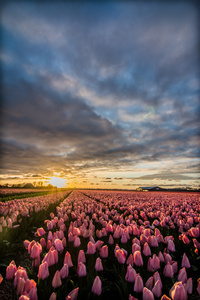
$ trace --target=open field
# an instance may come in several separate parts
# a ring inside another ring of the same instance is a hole
[[[0,286],[0,292],[3,300],[16,299],[24,300],[49,299],[148,299],[171,299],[175,300],[194,299],[200,298],[200,195],[196,193],[139,192],[123,191],[78,190],[9,201],[0,204],[0,266],[3,280]]]

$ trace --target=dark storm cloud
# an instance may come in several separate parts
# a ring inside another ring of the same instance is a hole
[[[2,47],[1,58],[3,75],[2,80],[2,128],[4,142],[2,166],[8,170],[18,170],[32,174],[43,174],[49,167],[49,172],[54,169],[74,173],[105,166],[109,169],[136,165],[138,161],[148,162],[185,157],[198,160],[199,154],[199,71],[197,66],[199,61],[198,44],[198,11],[190,3],[163,4],[153,3],[85,3],[69,4],[59,3],[59,5],[31,3],[9,4],[4,7],[1,23],[2,31]],[[198,168],[195,164],[191,164],[190,171],[197,172]],[[70,169],[74,165],[74,171]]]

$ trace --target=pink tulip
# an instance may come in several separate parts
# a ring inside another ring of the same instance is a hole
[[[173,269],[169,262],[165,265],[163,273],[165,277],[173,278],[174,274]]]
[[[79,247],[81,243],[81,241],[79,237],[77,236],[75,236],[74,241],[74,247]]]
[[[153,274],[154,283],[156,283],[159,279],[161,287],[162,288],[163,287],[160,275],[158,271]]]
[[[190,241],[186,235],[184,234],[182,237],[182,242],[183,240],[184,244],[189,244],[190,242]]]
[[[108,256],[108,246],[106,245],[104,246],[100,249],[99,253],[102,258],[107,258]]]
[[[93,285],[91,291],[95,294],[99,296],[101,294],[102,290],[102,284],[100,279],[99,276],[96,276],[94,280]]]
[[[98,257],[96,260],[95,266],[95,270],[98,271],[103,271],[103,267],[102,263],[101,258]]]
[[[151,256],[151,250],[147,242],[143,245],[143,254],[146,256]]]
[[[39,267],[38,274],[38,279],[39,277],[42,281],[43,280],[49,276],[49,273],[48,266],[47,262],[42,263]]]
[[[160,250],[158,255],[160,262],[164,262],[164,260],[165,262],[164,257],[161,251]]]
[[[46,247],[46,242],[44,238],[42,238],[40,239],[40,243],[42,247],[42,248]]]
[[[154,287],[153,287],[152,291],[155,297],[157,297],[157,298],[161,297],[162,293],[162,284],[160,280],[157,280],[155,283]]]
[[[114,240],[112,236],[110,235],[108,240],[108,244],[112,245],[113,243],[114,245]]]
[[[196,237],[196,238],[200,236],[200,231],[198,227],[193,227],[188,230],[190,231],[188,231],[190,236],[192,237]]]
[[[148,238],[148,242],[151,247],[158,247],[159,246],[158,241],[156,236],[151,236]]]
[[[31,251],[31,255],[29,256],[33,259],[35,259],[39,257],[41,252],[42,252],[42,245],[41,247],[40,243],[36,243],[32,246]]]
[[[56,294],[53,292],[50,297],[49,300],[56,300]]]
[[[60,275],[62,279],[67,278],[69,274],[69,268],[67,264],[64,264],[60,271]]]
[[[126,257],[123,250],[122,249],[118,249],[117,251],[116,249],[115,256],[120,264],[124,264],[126,260]]]
[[[155,299],[153,294],[152,291],[151,292],[148,288],[144,287],[143,290],[143,300],[154,300]]]
[[[87,245],[87,254],[94,254],[96,252],[96,248],[95,244],[93,244],[90,240]]]
[[[149,290],[152,290],[154,283],[154,279],[152,275],[146,282],[145,285]]]
[[[70,253],[67,251],[65,255],[64,262],[64,264],[67,264],[69,268],[72,267],[73,267],[73,263],[72,262]]]
[[[100,250],[102,246],[104,243],[103,241],[99,240],[95,243],[94,243],[96,247],[96,250]]]
[[[82,262],[85,263],[86,262],[86,258],[85,255],[84,250],[80,250],[78,256],[78,262]]]
[[[185,267],[183,268],[179,271],[178,278],[178,280],[183,282],[184,283],[188,282],[187,281],[187,273]]]
[[[141,252],[139,251],[135,251],[134,254],[134,264],[137,266],[143,266],[143,260],[141,254]]]
[[[141,293],[143,290],[144,285],[143,283],[142,276],[141,278],[140,274],[136,274],[134,286],[134,291],[138,293]]]
[[[135,269],[130,265],[128,265],[127,270],[125,277],[125,280],[129,282],[133,282],[135,281],[136,273]]]
[[[13,259],[13,262],[12,260],[6,270],[6,279],[9,280],[13,279],[16,271],[17,271],[17,268],[15,263]]]
[[[127,265],[131,264],[129,265],[133,266],[134,264],[134,259],[132,254],[130,254],[127,260]]]
[[[160,261],[158,257],[157,258],[156,254],[154,254],[152,259],[151,256],[148,261],[147,268],[149,272],[153,272],[157,271],[160,267]]]
[[[182,282],[180,281],[178,282],[176,282],[173,286],[169,292],[169,294],[172,299],[173,300],[187,300],[187,293]]]
[[[190,268],[191,266],[188,258],[186,254],[184,253],[183,255],[182,262],[181,266],[186,268]]]
[[[19,278],[23,278],[25,281],[25,283],[28,278],[27,274],[26,269],[23,269],[25,268],[19,266],[14,276],[15,276],[14,279],[14,286],[17,287],[18,285]]]
[[[174,273],[177,273],[178,269],[178,263],[176,262],[172,262],[172,268]]]
[[[57,270],[54,275],[52,282],[52,287],[57,288],[62,285],[61,276],[60,277],[60,272]]]
[[[79,287],[71,291],[65,299],[66,300],[76,300],[78,296],[79,288]]]
[[[59,239],[55,239],[54,242],[56,249],[60,252],[62,252],[64,249],[62,241]]]
[[[168,247],[167,247],[169,251],[173,252],[177,251],[175,249],[175,245],[173,241],[171,240],[169,240],[168,243]]]
[[[193,288],[193,283],[192,278],[189,278],[187,281],[186,286],[186,290],[188,294],[192,294]]]
[[[25,283],[24,291],[26,291],[28,293],[31,291],[32,287],[36,289],[36,285],[37,285],[35,281],[31,279],[32,280],[27,279]]]
[[[25,283],[25,281],[23,277],[19,277],[17,284],[17,295],[19,295],[23,294]]]
[[[42,228],[38,228],[37,231],[38,236],[42,236],[46,233],[44,229]]]
[[[77,274],[79,277],[83,277],[86,276],[86,267],[82,262],[78,262],[77,270]]]

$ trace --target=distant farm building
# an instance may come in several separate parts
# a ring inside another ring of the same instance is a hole
[[[154,187],[141,187],[137,188],[137,191],[162,191],[163,189],[157,186],[152,186]]]

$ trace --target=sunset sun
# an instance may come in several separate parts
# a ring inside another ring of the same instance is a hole
[[[50,185],[51,183],[52,185],[58,187],[56,188],[61,188],[66,187],[67,183],[67,180],[63,178],[59,177],[57,177],[53,176],[49,181]]]

